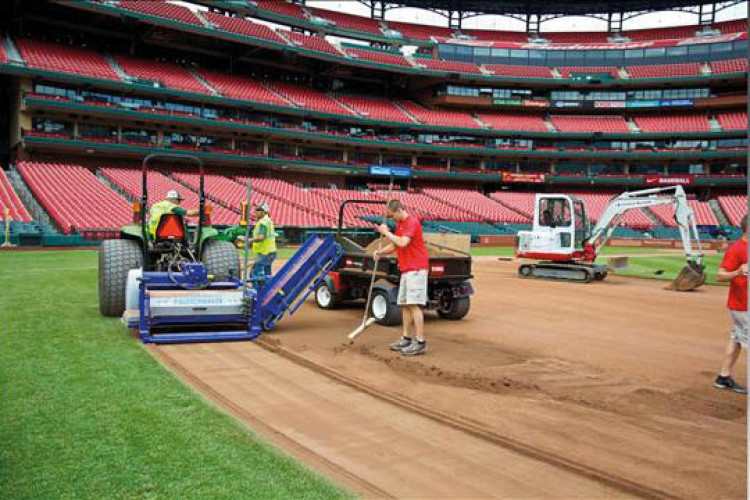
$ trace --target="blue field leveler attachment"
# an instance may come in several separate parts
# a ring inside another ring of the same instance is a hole
[[[286,313],[294,314],[343,255],[342,249],[332,236],[312,235],[278,272],[260,285],[252,281],[245,283],[236,276],[210,277],[201,262],[182,262],[177,271],[163,272],[142,272],[133,280],[138,288],[137,311],[125,311],[129,328],[137,328],[141,342],[158,344],[223,341],[253,340],[263,332],[271,330]]]

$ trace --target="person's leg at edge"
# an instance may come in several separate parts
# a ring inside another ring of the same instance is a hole
[[[735,364],[741,352],[742,347],[740,343],[736,342],[731,338],[726,345],[724,360],[721,367],[720,376],[725,377],[731,376]]]
[[[410,305],[406,307],[410,310],[410,315],[412,319],[413,325],[413,329],[415,337],[419,342],[425,342],[424,333],[424,318],[422,309],[417,305]]]
[[[411,306],[402,306],[402,321],[403,329],[402,338],[412,338],[410,334],[410,329],[413,330],[411,327],[413,320],[411,310]]]

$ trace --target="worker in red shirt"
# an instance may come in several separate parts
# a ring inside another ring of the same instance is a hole
[[[395,235],[386,224],[382,224],[377,228],[381,235],[389,240],[388,246],[374,253],[376,259],[381,255],[396,252],[401,275],[397,303],[402,308],[403,334],[399,340],[390,345],[391,350],[399,351],[406,356],[413,356],[423,354],[428,350],[424,334],[424,319],[421,307],[427,304],[427,295],[429,260],[427,249],[423,239],[421,222],[415,217],[406,212],[401,201],[392,199],[386,206],[386,215],[397,223]]]
[[[732,320],[732,327],[729,340],[726,347],[724,360],[719,374],[714,383],[715,388],[726,389],[743,394],[747,394],[747,389],[736,382],[731,375],[735,364],[743,347],[747,348],[748,331],[747,333],[747,304],[748,298],[747,289],[748,285],[747,274],[747,214],[742,221],[743,236],[726,251],[717,275],[717,281],[730,282],[727,306]]]

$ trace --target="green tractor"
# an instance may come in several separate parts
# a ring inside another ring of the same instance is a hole
[[[179,271],[180,263],[187,261],[202,261],[209,275],[216,277],[240,276],[240,265],[237,250],[231,242],[221,240],[218,230],[210,226],[210,206],[206,205],[204,190],[204,169],[202,160],[194,156],[177,154],[151,154],[144,159],[142,166],[142,200],[133,204],[134,223],[121,228],[119,239],[105,240],[102,244],[99,257],[99,303],[100,313],[105,316],[116,317],[122,316],[126,306],[126,288],[129,272],[133,270],[171,272]],[[182,216],[172,213],[162,214],[154,235],[150,231],[146,218],[148,211],[148,172],[150,162],[163,159],[189,162],[199,167],[200,176],[198,226],[187,226]]]

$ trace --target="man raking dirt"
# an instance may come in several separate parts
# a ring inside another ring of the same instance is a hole
[[[398,341],[391,344],[390,348],[407,356],[425,354],[427,347],[424,332],[424,320],[421,308],[427,301],[429,258],[427,248],[424,242],[421,223],[416,217],[407,213],[401,201],[392,199],[386,206],[386,215],[398,224],[394,234],[386,224],[381,224],[377,229],[383,237],[389,240],[389,244],[374,254],[375,260],[381,255],[396,252],[401,276],[397,303],[402,308],[403,326],[403,335]]]

